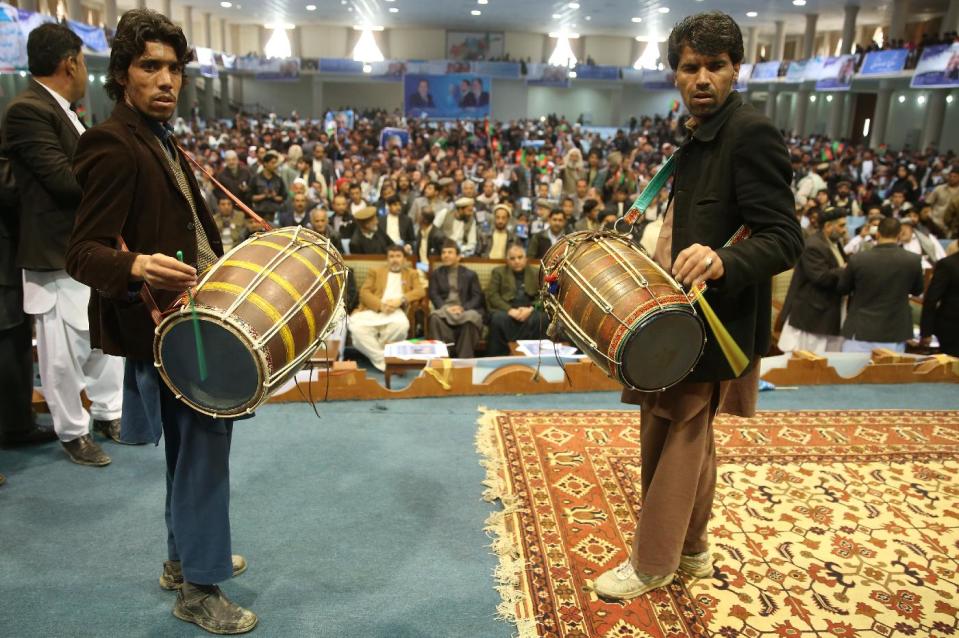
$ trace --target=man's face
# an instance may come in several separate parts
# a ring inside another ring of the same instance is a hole
[[[421,80],[418,85],[418,91],[419,95],[425,99],[428,95],[429,91],[429,83],[425,80]]]
[[[231,170],[235,170],[239,164],[239,160],[237,156],[233,154],[231,154],[226,157],[225,162],[226,167]]]
[[[951,187],[955,187],[959,186],[959,172],[954,171],[950,171],[947,178],[948,184]]]
[[[328,215],[326,211],[321,209],[316,209],[311,213],[310,220],[311,224],[316,231],[320,233],[324,233],[328,226]]]
[[[586,180],[582,179],[576,181],[576,194],[578,198],[582,199],[586,196],[588,188],[588,184]]]
[[[549,218],[549,227],[554,236],[563,232],[566,224],[566,218],[564,214],[558,213],[553,213]]]
[[[313,158],[318,161],[325,158],[325,151],[324,147],[320,144],[316,144],[313,149]]]
[[[378,220],[376,214],[368,219],[361,221],[361,226],[363,230],[369,233],[375,232],[378,227]]]
[[[910,224],[902,224],[901,227],[899,237],[899,242],[904,244],[912,240],[913,236],[913,226]]]
[[[823,207],[829,203],[829,196],[827,192],[821,191],[816,196],[817,203],[822,207]]]
[[[275,172],[279,162],[278,158],[274,157],[270,159],[264,160],[263,165],[264,170],[271,173]]]
[[[457,209],[457,215],[461,220],[466,221],[472,218],[473,214],[473,208],[471,204],[466,206],[462,206]]]
[[[735,84],[740,66],[732,63],[727,52],[717,56],[709,56],[698,53],[688,46],[684,46],[677,67],[675,81],[688,111],[698,119],[707,119],[722,106]]]
[[[395,250],[387,251],[387,264],[390,272],[401,272],[405,262],[405,257],[402,251]]]
[[[306,211],[307,205],[307,199],[305,195],[301,193],[297,193],[293,198],[293,208],[296,213],[302,213]]]
[[[483,192],[484,196],[488,197],[492,197],[495,192],[495,184],[491,181],[485,181],[483,187]]]
[[[396,216],[400,215],[402,205],[401,202],[393,202],[388,205],[388,214]]]
[[[892,194],[890,199],[892,204],[897,207],[903,204],[905,199],[905,195],[901,191],[897,191]]]
[[[227,218],[232,217],[234,211],[233,204],[231,200],[227,198],[222,198],[218,200],[218,204],[217,208],[218,212],[222,217]]]
[[[838,186],[837,191],[839,197],[844,199],[848,196],[850,192],[850,188],[847,184],[843,183]]]
[[[511,247],[507,255],[507,262],[512,271],[517,272],[523,271],[527,264],[527,257],[525,251],[521,248],[515,247]]]
[[[826,235],[831,241],[836,242],[843,240],[846,236],[847,232],[847,222],[846,218],[842,217],[841,218],[825,224],[823,230]]]
[[[473,80],[472,85],[472,89],[474,94],[478,96],[482,94],[482,84],[480,80]]]
[[[496,210],[494,217],[494,226],[496,230],[501,231],[505,230],[507,228],[510,215],[505,209],[500,208]]]
[[[143,53],[134,58],[127,70],[126,78],[121,82],[124,86],[126,103],[150,118],[159,121],[168,121],[175,112],[178,96],[183,80],[183,66],[177,58],[175,50],[171,45],[160,42],[146,42]]]
[[[538,197],[542,198],[546,198],[548,194],[548,184],[542,183],[537,184],[537,191]]]
[[[428,183],[424,189],[424,194],[426,198],[431,199],[436,196],[436,186],[432,183]]]
[[[333,210],[336,215],[344,216],[347,210],[347,200],[342,195],[338,195],[333,198],[332,206]]]
[[[351,188],[349,192],[351,200],[357,204],[361,199],[362,192],[359,187]]]
[[[562,208],[567,218],[571,217],[573,213],[574,205],[571,200],[564,200],[562,204]]]
[[[88,78],[88,71],[82,51],[75,56],[69,56],[65,59],[64,63],[71,80],[71,90],[70,101],[74,102],[83,98],[86,93]]]
[[[471,182],[464,182],[462,188],[463,195],[467,197],[475,197],[476,193],[476,188],[475,183]]]
[[[444,266],[451,266],[458,265],[460,261],[460,256],[458,252],[455,248],[448,248],[444,247],[441,252],[441,261]]]

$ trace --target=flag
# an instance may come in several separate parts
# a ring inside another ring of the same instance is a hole
[[[671,103],[671,112],[675,113],[679,111],[680,107],[680,103],[678,99],[673,99]]]

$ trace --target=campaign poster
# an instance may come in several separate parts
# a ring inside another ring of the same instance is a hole
[[[27,62],[25,43],[25,37],[21,33],[18,17],[17,9],[9,5],[0,4],[0,70],[12,70],[18,67],[26,66]]]
[[[451,60],[487,60],[494,57],[500,57],[504,56],[505,38],[504,32],[447,31],[447,58]]]
[[[389,149],[398,147],[405,148],[409,143],[410,136],[408,130],[404,128],[392,127],[386,127],[381,130],[379,141],[382,149]]]
[[[213,50],[209,48],[201,47],[195,47],[197,61],[200,67],[200,72],[201,76],[209,78],[218,78],[218,70]]]
[[[83,46],[94,52],[102,52],[108,50],[109,48],[103,28],[67,19],[67,26],[83,41]]]
[[[739,72],[735,89],[739,92],[744,92],[748,90],[748,84],[754,65],[750,63],[741,63]]]
[[[816,56],[807,60],[806,61],[804,72],[804,80],[809,81],[818,81],[822,77],[824,66],[828,58],[824,56]]]
[[[404,77],[404,99],[405,113],[408,117],[439,119],[480,119],[491,116],[491,82],[489,77],[462,73],[441,75],[408,73]]]
[[[941,45],[927,46],[924,51],[915,71],[911,84],[911,88],[954,88],[959,86],[959,43]]]
[[[762,81],[777,80],[781,63],[780,61],[770,61],[768,62],[762,62],[755,65],[752,72],[751,81]]]
[[[802,83],[806,78],[806,67],[809,60],[793,60],[788,64],[785,80],[790,83]]]
[[[557,66],[540,63],[531,63],[527,65],[526,85],[531,86],[544,86],[566,88],[570,87],[569,70],[566,66]]]
[[[865,58],[859,73],[861,75],[874,75],[896,73],[901,72],[905,67],[909,53],[908,49],[892,49],[894,50],[874,51],[866,54]]]
[[[849,90],[855,70],[855,63],[856,59],[854,55],[842,55],[840,56],[827,58],[823,65],[820,77],[816,83],[816,90],[821,91],[838,91]]]

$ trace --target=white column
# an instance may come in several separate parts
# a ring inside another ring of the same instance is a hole
[[[777,20],[775,23],[775,31],[772,46],[771,60],[782,61],[784,52],[785,42],[785,24],[783,20]]]
[[[776,85],[771,84],[768,89],[765,111],[766,116],[775,123],[776,117],[776,105],[778,89]]]
[[[85,21],[85,15],[83,11],[82,5],[80,0],[68,0],[67,5],[67,12],[69,19],[77,21]]]
[[[322,78],[318,75],[313,75],[312,96],[313,114],[322,114],[324,111],[324,86]]]
[[[842,117],[845,105],[845,95],[840,93],[831,94],[832,100],[829,104],[829,114],[826,134],[833,139],[839,139],[842,135]]]
[[[812,57],[815,44],[816,34],[816,29],[818,18],[818,14],[806,14],[806,27],[803,39],[802,52],[803,59],[808,59]]]
[[[162,13],[167,17],[172,19],[172,0],[162,0]]]
[[[203,13],[204,35],[204,46],[212,49],[212,15],[208,12]]]
[[[219,74],[220,90],[220,101],[219,116],[222,118],[227,118],[232,116],[230,109],[229,80],[230,76],[224,72]]]
[[[225,52],[229,52],[230,50],[227,44],[227,21],[225,17],[220,20],[220,49]]]
[[[809,89],[800,89],[797,93],[797,98],[794,122],[794,131],[797,136],[802,138],[805,134],[807,110],[808,110],[810,93]]]
[[[203,99],[201,105],[201,113],[209,126],[210,121],[216,117],[214,91],[213,87],[214,83],[214,78],[205,77],[203,78],[204,84]]]
[[[116,28],[118,17],[116,0],[105,0],[103,21],[105,26],[111,28]]]
[[[190,118],[194,102],[197,102],[197,76],[189,76],[184,83],[179,96],[178,107],[179,113],[186,119]]]
[[[757,38],[758,34],[758,26],[749,26],[747,29],[745,62],[750,63],[755,63],[756,61]]]
[[[24,9],[22,10],[33,12],[37,12],[39,8],[37,0],[19,0],[19,8]]]
[[[856,22],[859,6],[855,5],[847,5],[844,9],[844,18],[842,34],[842,43],[840,52],[841,56],[852,52],[852,47],[855,42]]]
[[[947,90],[937,89],[939,90],[931,90],[927,98],[926,111],[926,115],[921,138],[920,149],[923,150],[930,146],[937,147],[942,136],[946,104]]]
[[[869,139],[869,148],[876,149],[885,142],[885,138],[886,130],[891,103],[892,89],[881,85],[878,91],[876,104]]]
[[[959,31],[959,0],[949,0],[948,6],[940,30],[942,32]]]
[[[892,6],[890,24],[884,31],[888,34],[885,38],[896,40],[905,38],[905,30],[908,14],[908,0],[893,0]]]
[[[195,46],[193,30],[193,6],[184,6],[183,9],[184,14],[183,23],[183,32],[190,46]]]

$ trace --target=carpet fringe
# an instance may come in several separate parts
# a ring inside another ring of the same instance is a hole
[[[539,635],[537,619],[528,616],[520,611],[528,608],[527,599],[522,586],[522,579],[528,565],[522,557],[521,546],[515,524],[515,515],[522,510],[515,495],[511,493],[503,464],[496,422],[500,412],[481,407],[475,444],[481,458],[480,464],[486,471],[486,478],[481,482],[485,487],[482,497],[487,502],[500,501],[503,510],[494,512],[485,520],[484,531],[492,540],[490,546],[492,551],[498,558],[498,566],[493,570],[494,586],[502,598],[496,609],[497,618],[515,625],[518,632],[516,638],[535,638]]]

